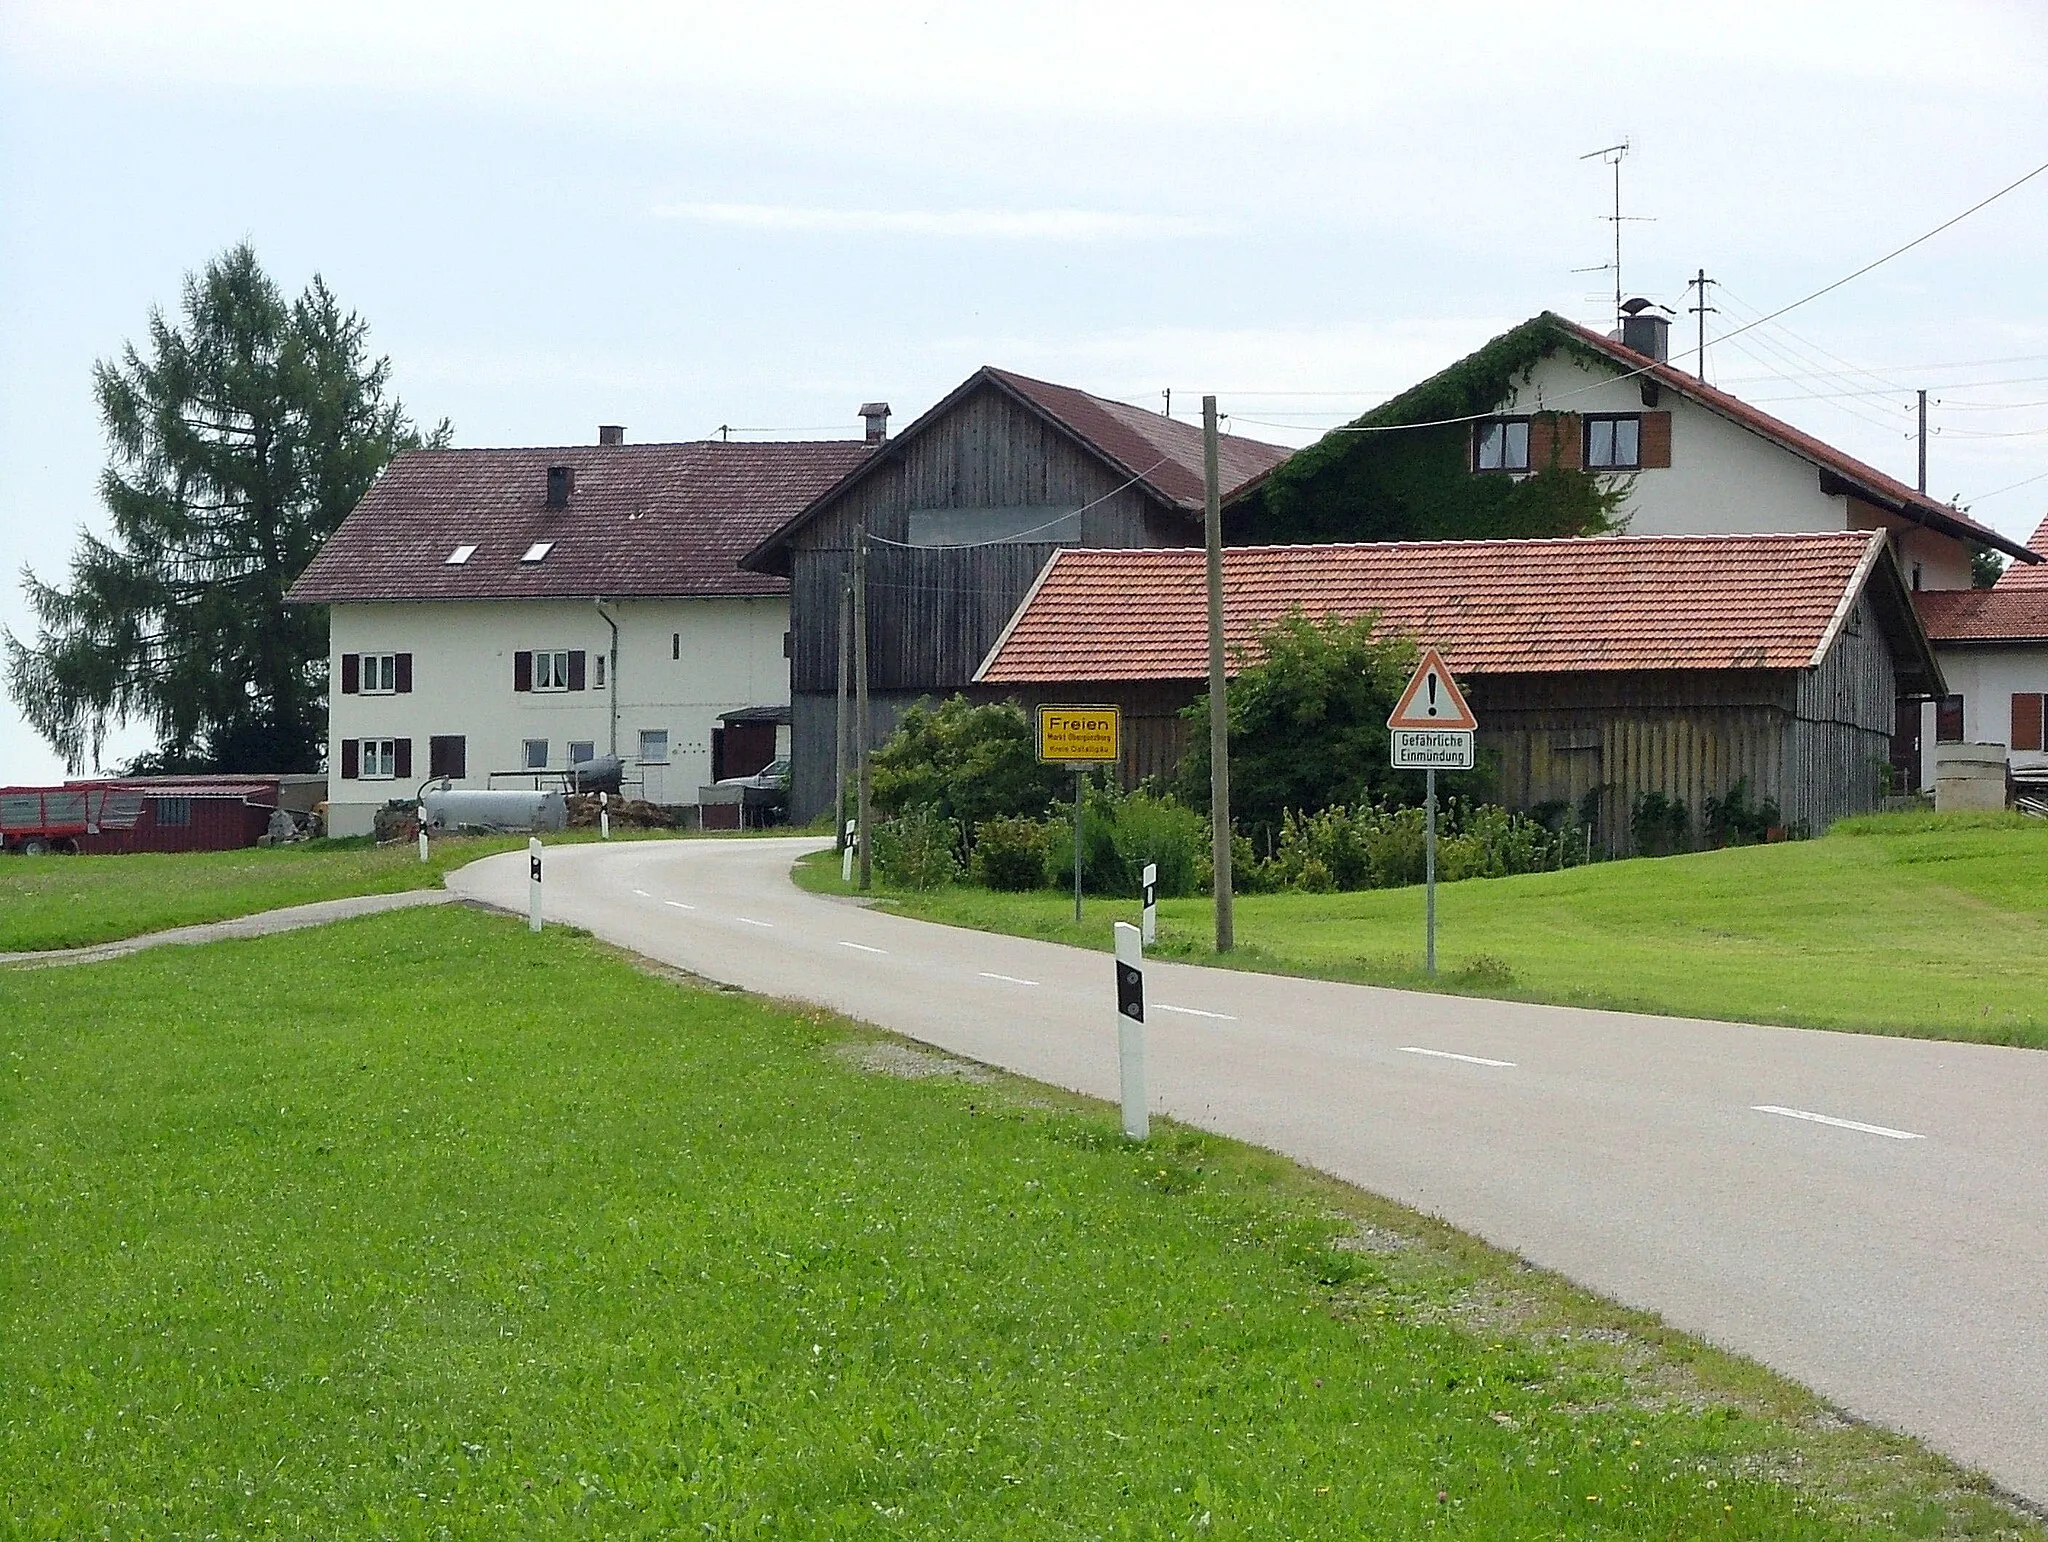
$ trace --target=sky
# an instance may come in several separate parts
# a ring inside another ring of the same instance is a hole
[[[182,277],[244,237],[288,294],[320,273],[392,362],[392,386],[421,421],[451,420],[457,445],[591,443],[600,421],[627,424],[630,439],[855,436],[860,402],[889,400],[901,426],[985,362],[1191,416],[1213,391],[1234,432],[1299,445],[1545,308],[1610,325],[1611,256],[1611,172],[1588,152],[1622,142],[1624,287],[1680,310],[1673,347],[1691,345],[1690,276],[1710,276],[1708,378],[1898,476],[1913,478],[1912,391],[1931,391],[1930,491],[2023,540],[2048,512],[2048,174],[1825,298],[1716,347],[1714,337],[1847,275],[2048,161],[2048,9],[2032,3],[1688,5],[1061,4],[955,5],[522,3],[0,0],[0,625],[32,638],[20,570],[61,581],[80,529],[106,530],[95,489],[109,454],[90,394],[91,370],[177,303]],[[63,768],[8,701],[0,702],[0,783],[46,780]],[[112,737],[110,763],[152,742],[139,726]]]

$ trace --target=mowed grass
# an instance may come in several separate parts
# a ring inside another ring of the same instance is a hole
[[[487,854],[524,847],[526,837],[448,837],[430,842],[430,860],[423,865],[410,841],[378,846],[366,839],[319,841],[219,852],[147,853],[113,856],[0,856],[0,953],[78,947],[272,909],[349,896],[441,887],[445,873]],[[550,842],[592,838],[581,831],[546,837]]]
[[[1423,973],[1424,895],[1420,888],[1323,895],[1240,895],[1235,903],[1237,952],[1220,959],[1213,950],[1213,911],[1207,898],[1163,901],[1159,953],[1172,958],[1366,983],[1764,1023],[2048,1047],[2048,821],[1996,815],[1892,815],[1847,822],[1824,839],[1596,865],[1547,874],[1439,885],[1439,979]],[[1069,893],[997,894],[964,886],[923,893],[886,892],[887,901],[909,915],[1103,949],[1113,920],[1136,920],[1136,902],[1090,899],[1077,929]],[[836,858],[811,858],[798,874],[806,888],[840,893]]]
[[[1110,1111],[930,1055],[824,1016],[653,977],[580,935],[452,908],[65,970],[0,974],[0,1535],[134,1535],[1210,1538],[2043,1536],[1977,1482],[1907,1442],[1844,1423],[1795,1389],[1565,1287],[1435,1225],[1236,1145],[1170,1127],[1143,1149],[1120,1140]]]

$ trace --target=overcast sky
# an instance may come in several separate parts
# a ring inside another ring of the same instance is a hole
[[[94,488],[106,451],[90,397],[90,366],[143,332],[151,305],[175,306],[182,275],[244,236],[289,293],[320,272],[393,360],[395,388],[423,421],[451,417],[459,445],[591,442],[599,421],[627,423],[632,440],[855,433],[860,402],[887,398],[903,423],[984,362],[1187,412],[1214,390],[1238,432],[1300,444],[1546,306],[1605,326],[1613,311],[1608,256],[1609,173],[1582,154],[1625,138],[1626,287],[1682,309],[1696,268],[1719,281],[1709,336],[1833,281],[2048,160],[2048,9],[2035,4],[1510,5],[764,4],[111,3],[0,3],[0,622],[29,633],[18,570],[61,578],[79,526],[104,527]],[[2048,175],[1931,242],[1784,320],[1709,351],[1710,377],[1898,476],[1912,477],[1911,389],[1935,393],[1931,491],[2024,539],[2048,509]],[[55,776],[59,763],[0,702],[0,783]]]

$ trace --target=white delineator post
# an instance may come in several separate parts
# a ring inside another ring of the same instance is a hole
[[[419,860],[423,863],[429,862],[429,847],[427,829],[427,811],[422,801],[417,808],[417,839]]]
[[[1141,941],[1146,947],[1156,943],[1157,925],[1157,865],[1149,862],[1143,870],[1141,929]]]
[[[842,882],[850,884],[853,880],[853,869],[857,840],[857,820],[849,818],[845,821],[842,851]]]
[[[542,844],[537,837],[530,837],[528,847],[530,879],[530,896],[529,931],[538,935],[542,929]]]
[[[609,840],[609,832],[608,792],[600,792],[600,831],[601,839]]]
[[[1143,955],[1139,929],[1121,921],[1114,925],[1117,990],[1119,1073],[1123,1132],[1129,1139],[1142,1141],[1148,1138],[1149,1124],[1146,1088],[1143,977]]]

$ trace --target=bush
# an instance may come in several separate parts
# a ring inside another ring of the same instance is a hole
[[[1639,794],[1631,810],[1631,833],[1636,853],[1646,856],[1664,856],[1688,850],[1692,843],[1689,811],[1683,801],[1669,798],[1658,790]]]
[[[1042,887],[1047,883],[1047,827],[1031,819],[1001,817],[984,821],[974,829],[969,869],[970,881],[994,890],[1018,893]]]
[[[1759,843],[1767,840],[1772,829],[1783,826],[1782,814],[1775,800],[1768,798],[1753,808],[1749,804],[1746,776],[1737,780],[1724,799],[1707,798],[1703,813],[1703,832],[1709,845],[1715,847]],[[1890,770],[1889,762],[1882,762],[1886,770]]]
[[[1004,817],[1043,818],[1066,782],[1066,772],[1037,760],[1031,725],[1023,711],[1012,702],[977,706],[959,694],[935,706],[924,700],[907,710],[891,737],[873,756],[873,800],[878,813],[887,817],[927,808],[971,831],[990,819]]]
[[[885,882],[896,887],[921,891],[943,887],[959,877],[958,832],[955,823],[929,808],[914,810],[877,825],[873,838],[873,862]]]
[[[1286,813],[1275,858],[1264,867],[1272,883],[1309,892],[1405,886],[1422,882],[1426,874],[1426,810],[1368,805],[1357,809],[1331,808],[1311,814]],[[1536,820],[1493,805],[1476,805],[1452,798],[1439,811],[1438,878],[1445,881],[1539,871],[1564,864],[1566,843]]]
[[[1198,892],[1198,865],[1207,857],[1211,830],[1205,817],[1170,796],[1157,796],[1140,791],[1114,801],[1109,807],[1111,843],[1130,881],[1132,893],[1142,889],[1143,868],[1149,863],[1157,865],[1158,895],[1163,898],[1181,897]]]
[[[1560,842],[1538,822],[1495,805],[1478,805],[1462,809],[1456,833],[1439,843],[1438,877],[1446,882],[1476,877],[1497,877],[1544,870],[1560,864]]]

